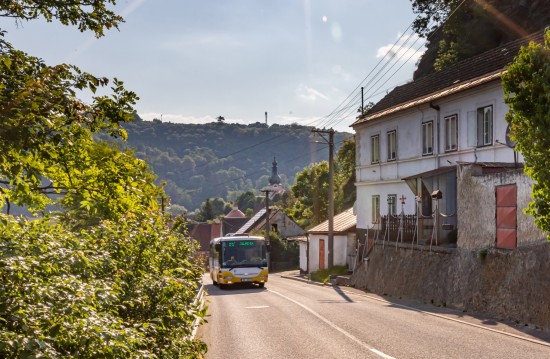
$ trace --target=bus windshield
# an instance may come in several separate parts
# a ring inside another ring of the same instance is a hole
[[[265,241],[255,240],[242,240],[240,241],[226,241],[222,242],[222,247],[221,260],[223,264],[223,267],[266,267],[267,265]]]

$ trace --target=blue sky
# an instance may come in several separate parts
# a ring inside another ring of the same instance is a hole
[[[147,120],[162,117],[162,121],[196,123],[213,122],[220,114],[228,122],[245,123],[264,122],[267,110],[269,124],[299,123],[350,132],[360,102],[359,87],[364,84],[366,101],[375,101],[394,86],[411,80],[415,62],[423,49],[421,40],[414,43],[415,37],[402,37],[398,44],[402,44],[405,38],[411,40],[396,52],[399,56],[393,58],[394,66],[371,72],[380,61],[379,68],[391,58],[386,53],[405,31],[414,18],[409,0],[125,0],[119,0],[115,9],[127,20],[120,27],[120,31],[108,31],[105,37],[97,39],[90,33],[79,33],[77,29],[40,21],[33,21],[16,24],[13,19],[3,18],[0,27],[8,31],[6,39],[30,54],[40,57],[49,65],[65,62],[72,63],[97,76],[116,77],[124,81],[127,88],[137,93],[140,98],[136,108],[140,116]],[[339,107],[343,109],[338,115],[330,114]]]

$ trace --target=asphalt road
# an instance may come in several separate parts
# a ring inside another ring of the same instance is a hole
[[[356,290],[348,290],[344,287],[321,286],[285,278],[273,273],[264,288],[244,286],[223,290],[213,286],[207,275],[204,280],[207,291],[206,301],[208,306],[207,323],[199,328],[197,337],[208,344],[207,358],[255,358],[426,358],[550,358],[550,344],[520,336],[504,334],[488,326],[473,324],[436,313],[431,314],[406,305],[380,300]]]

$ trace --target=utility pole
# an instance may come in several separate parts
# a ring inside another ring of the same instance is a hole
[[[268,267],[269,269],[270,267],[270,238],[269,236],[270,232],[269,211],[269,194],[271,190],[267,188],[264,189],[260,191],[265,193],[266,218],[265,237],[266,247],[267,251],[266,256]]]
[[[313,129],[312,132],[319,134],[324,141],[324,143],[328,143],[329,147],[329,176],[328,221],[328,269],[332,269],[333,265],[334,253],[334,237],[333,233],[334,223],[334,155],[333,157],[334,149],[334,130],[332,129],[327,130]],[[328,134],[328,139],[326,137]]]

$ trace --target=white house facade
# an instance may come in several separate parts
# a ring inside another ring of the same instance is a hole
[[[483,163],[491,165],[520,163],[523,158],[513,151],[507,131],[505,116],[508,111],[501,84],[501,74],[517,53],[521,44],[526,44],[523,39],[461,62],[450,68],[424,77],[405,85],[397,87],[352,125],[356,135],[356,179],[357,197],[356,208],[358,233],[364,233],[367,229],[380,228],[380,215],[405,213],[431,216],[434,210],[434,203],[430,197],[437,190],[441,197],[437,202],[439,212],[448,216],[449,228],[456,228],[457,194],[456,167],[462,163]]]

